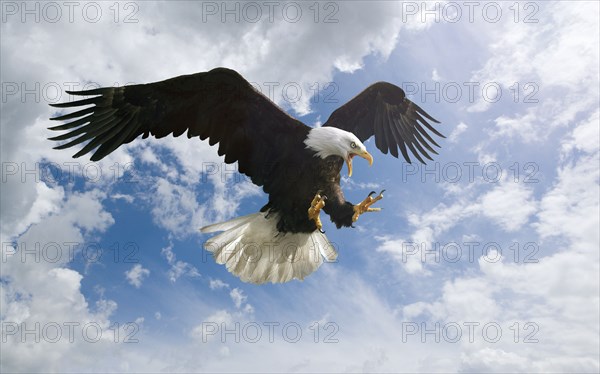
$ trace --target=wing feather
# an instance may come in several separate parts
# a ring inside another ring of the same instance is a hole
[[[374,125],[375,129],[374,132],[376,136],[375,139],[376,145],[382,152],[387,154],[387,145],[385,141],[386,138],[384,132],[384,125],[383,120],[384,110],[381,105],[378,105],[376,107],[375,121]],[[380,102],[375,103],[380,104]]]
[[[361,141],[365,141],[374,135],[376,147],[386,155],[389,151],[395,158],[399,156],[398,149],[406,161],[410,163],[410,154],[424,164],[424,158],[432,160],[430,153],[438,154],[434,147],[441,147],[428,132],[444,138],[443,134],[433,127],[430,122],[440,123],[417,105],[405,97],[405,93],[401,88],[386,82],[379,82],[370,86],[347,103],[333,112],[329,118],[323,126],[334,126],[354,133]]]
[[[387,120],[386,124],[384,128],[386,137],[388,140],[388,147],[392,155],[397,158],[398,156],[398,146],[397,148],[398,141],[402,140],[398,139],[395,133],[395,126],[393,120],[393,116],[392,111],[387,110]]]
[[[255,184],[262,185],[273,170],[266,165],[286,155],[293,156],[291,150],[304,149],[303,141],[310,128],[287,114],[254,88],[238,73],[230,69],[218,68],[211,71],[177,77],[159,82],[121,87],[106,87],[83,91],[67,91],[74,96],[93,96],[75,101],[50,105],[62,109],[76,109],[71,113],[60,113],[50,120],[69,121],[58,126],[49,127],[50,130],[67,132],[49,139],[56,141],[67,141],[54,148],[65,149],[88,141],[73,157],[79,157],[92,152],[91,160],[96,161],[105,157],[120,146],[133,140],[142,134],[144,139],[150,135],[160,138],[170,135],[179,136],[187,132],[187,138],[198,137],[203,140],[208,139],[211,145],[219,143],[219,154],[224,155],[227,163],[238,161],[240,171],[250,176]]]

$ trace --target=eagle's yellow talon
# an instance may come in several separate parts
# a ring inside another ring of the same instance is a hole
[[[370,206],[383,198],[383,193],[386,190],[382,190],[379,195],[374,198],[371,196],[376,192],[371,192],[362,202],[354,206],[354,213],[352,219],[353,222],[357,221],[360,215],[366,212],[370,212],[381,211],[381,208],[371,208]]]
[[[308,210],[308,215],[309,219],[314,221],[316,226],[319,231],[322,231],[322,223],[320,219],[320,211],[325,205],[326,196],[321,196],[318,192],[313,199],[310,207]]]

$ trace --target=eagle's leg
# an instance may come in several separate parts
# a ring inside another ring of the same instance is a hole
[[[381,208],[371,208],[371,204],[372,205],[383,198],[383,193],[386,190],[382,190],[379,195],[373,198],[372,195],[374,195],[375,191],[371,192],[366,199],[365,199],[360,203],[354,206],[354,213],[352,219],[353,223],[358,219],[360,215],[366,212],[372,212],[381,210]]]
[[[318,230],[322,232],[322,223],[320,219],[320,213],[321,209],[325,206],[325,201],[327,198],[326,196],[322,196],[318,192],[313,199],[310,207],[308,210],[308,218],[314,221],[316,226]]]

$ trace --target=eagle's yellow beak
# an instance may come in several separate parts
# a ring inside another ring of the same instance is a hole
[[[373,158],[371,154],[365,150],[366,151],[360,151],[357,153],[350,153],[346,159],[346,161],[348,169],[348,177],[352,177],[352,159],[354,156],[358,156],[363,158],[369,161],[369,165],[370,167],[373,163]]]

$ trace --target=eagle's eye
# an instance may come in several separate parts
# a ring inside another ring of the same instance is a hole
[[[355,142],[351,142],[351,148],[353,148],[353,149],[357,147],[356,143]]]

